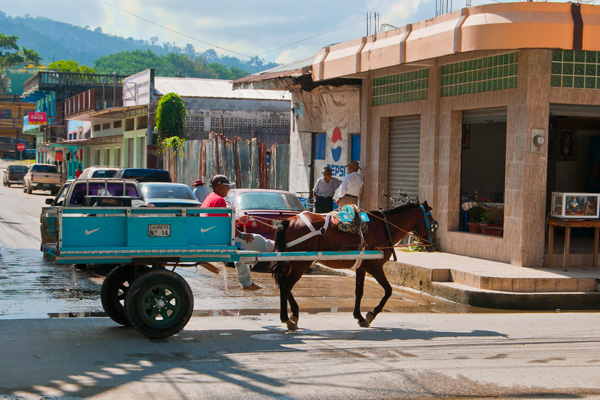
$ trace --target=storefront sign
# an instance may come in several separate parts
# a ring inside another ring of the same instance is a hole
[[[46,112],[31,112],[28,114],[29,120],[29,124],[32,125],[46,125],[47,123],[47,116]]]

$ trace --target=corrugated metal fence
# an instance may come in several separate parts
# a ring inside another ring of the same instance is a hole
[[[289,144],[274,144],[267,154],[266,144],[256,139],[246,140],[239,138],[229,139],[222,135],[209,132],[209,138],[205,140],[197,140],[185,141],[182,152],[175,152],[169,149],[164,153],[164,166],[170,173],[174,182],[184,183],[190,185],[197,179],[201,178],[205,182],[209,182],[211,177],[217,174],[223,174],[229,177],[230,181],[235,182],[235,188],[266,188],[287,190],[289,182],[289,163],[290,155]]]

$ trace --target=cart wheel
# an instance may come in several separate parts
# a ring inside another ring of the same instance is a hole
[[[143,275],[133,282],[126,296],[125,307],[127,317],[132,326],[142,334],[150,338],[166,338],[180,331],[187,323],[191,317],[193,310],[193,296],[190,288],[186,281],[176,273],[166,270],[153,270]]]
[[[125,310],[125,297],[134,280],[144,273],[148,272],[150,268],[146,266],[136,265],[120,265],[110,271],[104,279],[101,289],[101,303],[107,315],[115,322],[121,325],[130,326]]]

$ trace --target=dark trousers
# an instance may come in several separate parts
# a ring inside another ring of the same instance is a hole
[[[333,199],[332,197],[328,197],[316,196],[315,205],[315,212],[318,213],[327,213],[332,211],[333,209]]]

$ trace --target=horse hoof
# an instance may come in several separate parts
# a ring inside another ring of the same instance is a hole
[[[376,315],[370,311],[366,314],[366,319],[368,326],[369,326],[374,319],[375,319]]]
[[[299,320],[299,317],[293,315],[292,314],[289,318],[290,321],[297,325]]]
[[[368,321],[364,319],[362,321],[358,321],[359,326],[365,328],[369,327],[370,325]]]
[[[285,321],[285,322],[287,326],[288,330],[292,331],[296,331],[298,328],[298,324],[290,320]]]

